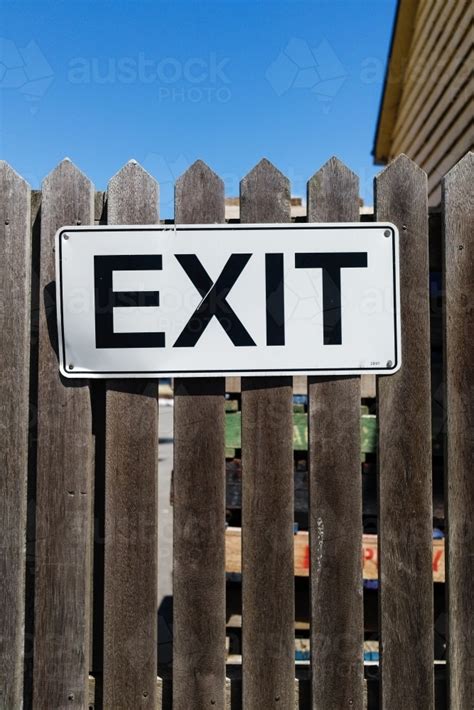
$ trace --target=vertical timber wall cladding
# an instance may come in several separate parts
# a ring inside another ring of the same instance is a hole
[[[66,159],[44,179],[32,234],[30,187],[6,163],[0,162],[0,288],[1,292],[0,453],[0,582],[3,602],[0,614],[0,708],[62,709],[67,708],[218,710],[364,708],[362,546],[362,490],[359,431],[361,384],[359,377],[308,378],[309,455],[309,565],[312,657],[304,681],[295,682],[295,631],[293,397],[296,385],[290,377],[243,378],[241,386],[243,646],[242,677],[226,679],[226,478],[225,379],[178,379],[174,384],[174,602],[172,679],[158,678],[157,546],[158,382],[141,380],[94,382],[62,379],[58,367],[53,237],[59,226],[94,224],[94,187],[86,176]],[[403,366],[394,376],[378,377],[378,491],[381,659],[378,707],[429,710],[445,706],[435,686],[433,642],[432,501],[429,260],[434,253],[426,174],[405,156],[400,156],[375,179],[376,218],[394,222],[399,228]],[[447,694],[450,708],[463,710],[474,705],[473,550],[473,312],[471,297],[473,273],[473,155],[468,153],[445,177],[443,191],[443,286],[446,448],[445,475],[447,534]],[[102,205],[102,224],[158,224],[158,183],[133,160],[112,177],[106,194],[95,200]],[[358,178],[334,157],[308,181],[307,220],[313,222],[358,221]],[[241,223],[291,221],[289,180],[264,159],[241,181]],[[224,182],[199,160],[176,182],[175,217],[177,223],[224,223]],[[39,344],[32,340],[39,302]],[[27,533],[34,538],[34,557],[26,552]],[[40,268],[32,243],[40,236]],[[104,539],[91,535],[103,521]]]

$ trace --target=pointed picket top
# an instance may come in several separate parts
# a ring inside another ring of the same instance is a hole
[[[51,239],[58,228],[67,225],[74,225],[89,224],[93,221],[94,211],[94,186],[90,180],[67,156],[42,180],[41,215],[41,227],[42,241]]]
[[[8,250],[8,242],[12,245],[13,251],[21,251],[25,248],[30,249],[31,190],[30,185],[3,159],[0,163],[0,238],[3,244],[2,248]],[[5,259],[5,250],[2,255]]]
[[[224,182],[203,160],[197,160],[180,176],[175,185],[175,222],[180,224],[213,223],[224,223],[225,217]]]
[[[472,277],[473,255],[472,247],[474,243],[473,234],[473,200],[472,195],[474,152],[468,152],[459,162],[455,164],[442,180],[442,200],[444,235],[444,257],[446,280],[446,306],[449,307],[451,301],[455,302],[460,293],[467,292],[467,287],[463,290],[459,286],[463,279],[468,283]],[[464,327],[467,328],[468,319],[464,318]],[[457,288],[452,288],[455,283]],[[458,307],[465,307],[460,305],[461,300]]]
[[[390,215],[398,213],[408,214],[414,207],[414,211],[419,217],[421,213],[418,208],[427,203],[428,185],[426,172],[405,154],[401,153],[374,178],[374,200],[377,217],[381,221],[394,219]]]
[[[282,180],[289,182],[285,175],[269,160],[267,158],[263,157],[247,174],[242,181],[243,182],[251,177],[251,176],[256,175],[275,174],[275,176],[279,176]]]
[[[194,163],[191,164],[181,176],[177,179],[176,185],[180,184],[184,180],[189,176],[194,176],[198,177],[205,176],[216,181],[223,182],[215,172],[201,159],[197,159]]]
[[[87,176],[73,164],[69,158],[65,158],[43,179],[42,186],[41,209],[41,242],[46,247],[53,242],[54,234],[60,227],[91,224],[94,220],[94,186]],[[45,273],[53,274],[53,261],[45,258],[42,262],[46,268]]]
[[[31,189],[29,184],[8,162],[0,159],[0,178],[2,182],[3,186],[3,191],[5,191],[5,186],[6,182],[10,183],[11,185],[22,186],[29,190]]]
[[[375,183],[379,183],[385,180],[394,180],[397,174],[402,181],[408,175],[418,176],[418,179],[427,179],[426,172],[421,168],[410,158],[405,153],[401,153],[395,158],[375,176]]]
[[[109,188],[112,182],[125,179],[125,176],[133,175],[134,179],[146,179],[155,180],[155,179],[135,158],[131,158],[111,177],[108,184],[109,184]]]
[[[444,177],[442,183],[444,190],[448,189],[452,186],[465,181],[466,183],[466,187],[469,186],[472,190],[472,174],[474,163],[474,152],[468,151],[449,171]]]
[[[159,195],[159,186],[157,182],[135,159],[131,159],[109,180],[107,194],[107,220],[109,224],[156,224],[159,220],[159,209],[158,205]]]
[[[42,190],[49,190],[54,184],[54,189],[62,183],[71,181],[72,180],[79,185],[92,187],[92,183],[86,175],[67,157],[65,156],[57,166],[52,169],[48,175],[42,180]]]
[[[273,222],[277,223],[290,221],[291,215],[291,196],[289,179],[267,159],[263,158],[240,182],[240,221],[244,223]]]
[[[307,181],[307,218],[309,222],[342,221],[359,221],[359,177],[335,156],[333,156]]]
[[[309,182],[319,175],[325,173],[330,175],[345,174],[350,174],[353,178],[358,179],[358,177],[345,163],[340,160],[337,156],[333,155],[309,178],[308,182]]]

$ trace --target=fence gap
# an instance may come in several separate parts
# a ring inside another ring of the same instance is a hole
[[[176,378],[175,383],[174,421],[173,536],[173,594],[174,628],[173,710],[191,710],[206,707],[224,708],[225,702],[225,439],[224,405],[225,378]],[[177,182],[175,196],[175,224],[224,223],[224,186],[222,180],[201,161],[196,161]]]
[[[427,175],[406,156],[401,155],[375,178],[375,204],[377,221],[392,221],[398,228],[400,236],[400,280],[402,337],[402,368],[395,374],[387,377],[379,376],[377,382],[377,397],[379,432],[378,464],[379,470],[379,550],[381,661],[381,704],[384,709],[414,707],[424,710],[432,710],[434,703],[432,528],[432,488],[429,291]]]
[[[310,573],[311,621],[312,706],[316,710],[349,706],[355,710],[363,710],[363,591],[361,561],[362,531],[362,482],[360,458],[360,417],[361,395],[360,377],[309,377],[308,382],[309,406],[309,478],[310,498],[309,519],[311,566]],[[308,222],[359,222],[359,178],[336,158],[332,158],[308,181]]]
[[[0,391],[1,413],[0,428],[1,474],[0,481],[0,532],[1,544],[0,563],[1,597],[4,601],[0,615],[0,704],[6,707],[21,707],[23,692],[24,629],[25,611],[25,560],[27,500],[29,397],[31,258],[31,231],[30,227],[31,193],[29,185],[4,161],[0,161],[0,293],[2,297],[0,355],[1,366]]]
[[[87,701],[89,661],[90,557],[91,484],[93,468],[93,448],[90,389],[84,380],[69,381],[59,375],[55,297],[54,236],[56,230],[65,225],[93,224],[93,184],[66,158],[44,179],[41,212],[40,306],[38,372],[38,427],[36,537],[34,677],[33,708],[58,707],[83,708]]]
[[[447,528],[446,580],[448,621],[448,656],[449,700],[451,710],[461,710],[474,706],[474,619],[473,610],[474,584],[473,519],[474,502],[473,453],[474,410],[474,315],[468,299],[472,298],[472,280],[474,272],[474,244],[473,199],[472,194],[474,153],[469,153],[448,173],[443,182],[444,236],[444,282],[445,304],[444,322],[446,407],[447,415],[447,439],[445,473],[445,484]]]
[[[105,505],[104,639],[103,706],[107,709],[114,710],[118,707],[155,708],[157,700],[157,537],[158,415],[158,384],[156,380],[106,380]],[[134,161],[130,161],[110,181],[108,187],[107,212],[108,224],[154,224],[158,222],[158,186],[155,180]]]
[[[91,382],[92,423],[95,446],[95,461],[93,485],[93,517],[91,525],[91,539],[92,549],[91,572],[92,576],[91,595],[91,642],[90,646],[91,660],[90,672],[94,678],[95,702],[98,708],[102,708],[104,633],[104,558],[105,536],[105,424],[106,420],[105,395],[105,380]]]
[[[27,502],[26,535],[25,616],[24,680],[23,695],[24,707],[30,708],[32,704],[33,683],[34,641],[35,569],[36,502],[37,451],[38,401],[39,312],[40,308],[39,298],[40,257],[41,222],[41,204],[42,194],[40,190],[31,190],[31,290],[29,305],[30,313],[30,351],[29,374],[29,408]]]
[[[261,707],[293,710],[295,702],[294,633],[294,569],[293,565],[294,475],[292,421],[292,378],[288,377],[242,378],[242,582],[243,708]],[[242,181],[240,187],[240,223],[282,223],[290,221],[290,187],[288,179],[267,160],[262,160]]]

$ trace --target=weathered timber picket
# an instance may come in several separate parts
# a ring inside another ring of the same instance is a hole
[[[444,226],[444,260],[445,318],[444,330],[446,404],[448,416],[445,482],[448,529],[447,581],[448,599],[448,632],[449,694],[452,710],[460,710],[474,705],[474,601],[473,597],[474,575],[474,475],[474,362],[473,355],[474,329],[474,311],[472,301],[474,266],[474,199],[472,190],[474,166],[473,154],[469,153],[445,176],[443,188]]]
[[[38,423],[36,509],[36,570],[35,579],[33,708],[39,709],[54,707],[84,707],[87,701],[87,688],[90,656],[89,647],[90,597],[90,562],[91,550],[90,525],[92,508],[91,489],[94,459],[90,389],[87,381],[67,382],[59,375],[58,364],[55,295],[54,234],[64,224],[93,224],[94,189],[92,183],[66,158],[45,180],[42,187],[39,298],[40,307],[38,373]]]
[[[331,707],[349,707],[359,710],[363,708],[363,600],[362,571],[358,555],[362,533],[362,481],[360,473],[360,377],[310,378],[308,384],[309,406],[310,528],[311,570],[311,634],[313,671],[312,676],[313,709],[321,710]],[[350,222],[359,220],[359,178],[334,157],[312,177],[308,184],[308,222]]]
[[[136,380],[111,380],[106,382],[105,475],[105,538],[103,704],[107,710],[123,707],[156,707],[157,629],[157,561],[158,386],[156,381]],[[158,222],[158,185],[135,161],[131,161],[110,181],[107,197],[107,224],[153,224]]]
[[[294,645],[293,502],[292,407],[292,377],[242,378],[242,456],[243,478],[242,494],[243,556],[242,585],[243,663],[243,707],[279,707],[286,710],[294,707]],[[290,187],[288,179],[266,160],[262,160],[242,181],[240,187],[240,217],[242,223],[290,222]]]
[[[403,154],[386,168],[375,180],[375,206],[377,219],[391,221],[398,227],[400,236],[400,279],[403,368],[391,378],[378,378],[379,458],[379,553],[381,576],[380,598],[381,672],[382,699],[384,707],[417,707],[432,710],[434,705],[433,630],[433,588],[430,562],[432,555],[432,516],[429,292],[427,175]]]
[[[174,382],[174,602],[172,679],[158,678],[157,540],[158,414],[157,382],[140,380],[93,382],[63,379],[58,372],[53,234],[60,226],[94,223],[94,196],[108,224],[157,224],[159,185],[133,160],[110,180],[107,193],[95,193],[91,181],[66,159],[43,182],[36,225],[40,225],[40,273],[35,273],[31,226],[32,196],[29,186],[9,165],[0,161],[0,360],[0,545],[0,710],[81,708],[177,710],[217,710],[370,708],[431,710],[448,707],[435,677],[433,642],[433,581],[429,257],[438,250],[428,217],[426,174],[402,155],[375,178],[375,218],[396,223],[399,230],[403,365],[400,371],[377,381],[378,453],[378,545],[381,661],[378,705],[364,694],[364,622],[362,572],[362,486],[360,448],[361,384],[358,376],[308,379],[309,522],[308,597],[311,621],[311,665],[295,666],[293,381],[290,377],[241,379],[242,521],[242,671],[226,680],[225,379],[181,379]],[[452,709],[463,710],[474,705],[474,519],[474,421],[473,196],[473,157],[470,153],[445,177],[442,209],[446,449],[445,468],[448,704]],[[358,178],[334,157],[308,181],[307,220],[311,222],[359,221]],[[290,181],[264,159],[241,181],[240,222],[290,222]],[[178,224],[225,222],[223,181],[199,160],[176,183],[175,219]],[[25,553],[27,529],[35,531],[34,562]],[[39,355],[30,333],[39,302]],[[104,520],[103,555],[97,529]]]
[[[225,677],[225,537],[224,408],[225,380],[221,378],[182,378],[175,381],[174,453],[174,566],[173,570],[174,628],[173,707],[180,710],[189,709],[189,697],[193,698],[197,707],[224,707]],[[202,161],[197,161],[177,182],[175,200],[175,221],[182,224],[224,222],[224,184]]]
[[[0,270],[0,292],[2,300],[0,312],[2,374],[0,378],[0,459],[1,463],[0,494],[1,547],[0,558],[0,575],[4,602],[9,611],[2,619],[0,634],[0,701],[7,707],[20,706],[22,698],[24,629],[25,539],[27,496],[29,352],[30,336],[31,231],[30,226],[30,188],[3,160],[0,164],[0,257],[2,266]]]

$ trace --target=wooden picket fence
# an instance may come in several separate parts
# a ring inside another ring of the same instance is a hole
[[[157,673],[157,522],[158,402],[156,381],[66,381],[58,375],[53,238],[59,226],[81,224],[157,224],[158,183],[133,160],[111,179],[104,201],[87,177],[66,159],[45,178],[41,193],[33,191],[5,162],[0,163],[1,418],[0,535],[0,707],[5,710],[103,707],[108,710],[172,707],[176,710],[221,709],[232,707],[331,710],[364,708],[363,613],[361,560],[360,377],[308,378],[310,514],[311,700],[303,700],[295,683],[294,631],[292,377],[242,378],[243,639],[242,698],[238,701],[226,676],[225,631],[225,379],[219,378],[175,380],[174,527],[174,596],[172,701]],[[400,234],[401,298],[403,365],[396,375],[378,378],[380,619],[380,706],[385,710],[434,709],[429,259],[427,175],[403,154],[375,178],[375,217],[397,224]],[[447,432],[446,479],[449,703],[452,710],[468,710],[474,705],[474,560],[473,537],[474,483],[474,311],[471,286],[474,272],[473,154],[468,154],[444,179],[443,206],[444,334]],[[359,178],[334,157],[308,181],[307,220],[313,222],[359,221]],[[241,181],[240,220],[245,223],[290,221],[290,181],[264,159]],[[224,219],[224,182],[199,160],[176,182],[175,215],[176,223],[223,223]],[[94,530],[97,500],[105,502],[104,530]],[[102,553],[93,537],[104,536]]]

